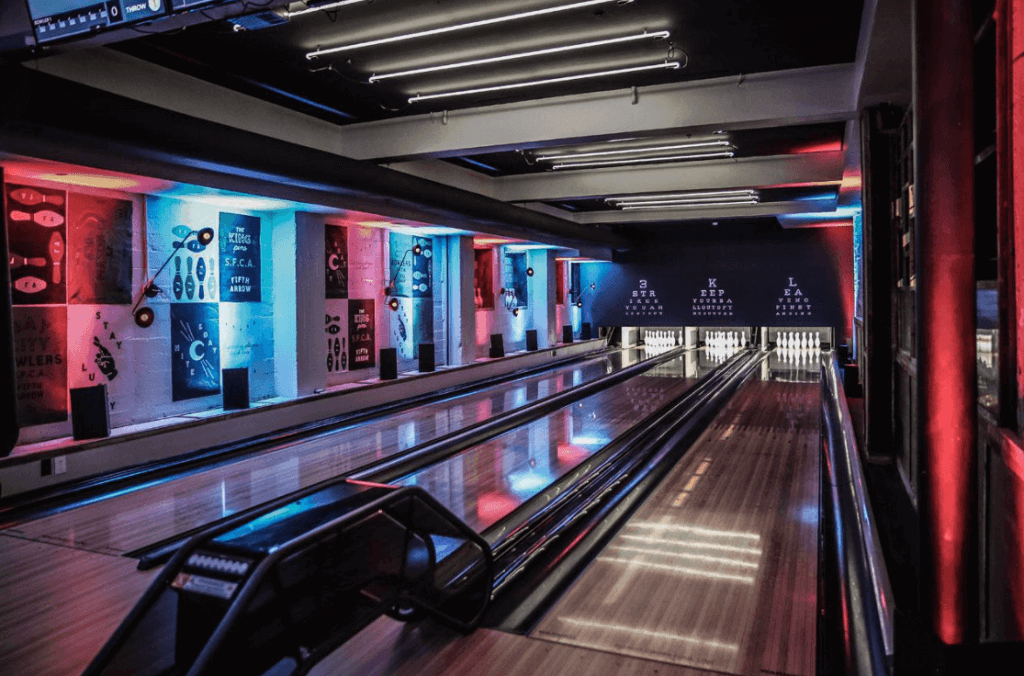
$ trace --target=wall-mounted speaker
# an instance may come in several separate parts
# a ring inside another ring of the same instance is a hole
[[[531,330],[526,330],[526,347],[527,351],[538,351],[538,334],[537,330]]]
[[[397,348],[382,348],[380,351],[380,380],[396,380],[398,376],[397,365]]]
[[[222,369],[222,380],[223,406],[224,410],[235,410],[248,409],[250,404],[248,368],[228,368]]]
[[[505,355],[503,343],[503,334],[492,334],[489,355],[490,358],[503,358]]]
[[[79,440],[109,437],[110,432],[109,409],[107,388],[105,384],[100,385],[70,389],[72,428],[74,440]]]
[[[433,343],[420,343],[418,347],[418,368],[419,372],[424,373],[434,372],[436,370],[435,363],[435,351]]]

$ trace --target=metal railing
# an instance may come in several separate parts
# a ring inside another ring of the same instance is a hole
[[[825,579],[833,581],[839,624],[836,641],[842,646],[843,665],[832,672],[837,673],[875,676],[892,673],[894,604],[885,563],[868,496],[846,397],[839,378],[837,361],[834,353],[822,353],[822,425],[823,497],[827,555],[835,569],[822,571]]]

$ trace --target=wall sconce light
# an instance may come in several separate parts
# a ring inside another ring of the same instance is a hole
[[[140,306],[146,298],[156,298],[162,291],[155,283],[159,276],[179,250],[186,247],[186,242],[195,234],[195,242],[187,247],[191,250],[197,252],[204,250],[214,239],[214,229],[209,227],[198,230],[191,229],[183,225],[178,225],[173,231],[175,235],[182,238],[172,244],[172,252],[149,281],[142,287],[142,294],[132,309],[135,323],[142,328],[147,328],[155,322],[155,311],[147,306]]]
[[[393,297],[396,287],[396,281],[410,253],[416,256],[423,255],[423,247],[417,242],[413,247],[405,252],[397,268],[386,286],[384,287],[383,292],[386,302],[387,307],[393,311],[397,311],[400,305],[398,298]]]
[[[532,267],[528,267],[526,271],[526,276],[530,277],[534,276],[534,270]]]
[[[578,293],[574,305],[578,308],[582,308],[583,306],[582,300],[584,295],[587,291],[592,291],[596,290],[596,283],[591,282],[588,287],[589,288],[584,289]]]

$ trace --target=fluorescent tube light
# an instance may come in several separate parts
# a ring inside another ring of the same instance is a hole
[[[726,147],[730,145],[728,140],[717,140],[715,141],[708,141],[690,142],[672,145],[626,148],[614,150],[588,152],[584,153],[568,153],[553,155],[539,155],[534,159],[548,161],[619,155],[636,153],[660,151],[681,150],[708,147]]]
[[[732,189],[730,190],[706,191],[693,191],[681,193],[669,193],[641,196],[633,195],[621,196],[617,196],[605,198],[605,202],[611,202],[631,200],[643,200],[668,199],[717,196],[748,195],[753,196],[758,192],[753,189]]]
[[[435,28],[405,34],[323,49],[319,49],[306,55],[308,60],[328,54],[376,46],[474,28],[486,26],[511,21],[541,16],[576,9],[613,3],[624,4],[633,0],[587,0],[580,2],[535,10]]]
[[[644,200],[613,202],[611,204],[621,207],[630,206],[640,206],[666,204],[690,204],[713,203],[725,203],[760,199],[755,195],[736,195],[738,196],[720,197],[710,197],[683,199],[649,200]]]
[[[329,10],[338,8],[349,5],[367,1],[365,0],[339,0],[337,1],[315,6],[307,5],[306,9],[294,11],[287,11],[288,18],[309,14],[323,10]]]
[[[653,206],[625,206],[621,207],[623,211],[634,210],[666,210],[683,209],[706,208],[721,207],[744,206],[756,205],[760,202],[756,200],[749,200],[740,202],[723,202],[700,204],[684,204]]]
[[[734,156],[734,151],[715,151],[715,152],[687,154],[613,160],[602,160],[583,162],[569,162],[552,165],[552,169],[583,168],[609,166],[616,166],[655,162],[662,162],[682,160],[722,158],[730,158]]]
[[[677,61],[670,61],[656,64],[580,74],[547,79],[468,89],[414,96],[408,99],[409,103],[434,99],[469,95],[514,89],[586,79],[660,69],[678,69],[681,64]]]
[[[569,51],[635,41],[645,39],[660,39],[669,37],[670,33],[666,31],[660,31],[653,33],[645,33],[617,38],[613,38],[562,46],[485,58],[395,72],[371,76],[368,81],[372,83],[382,80],[456,69],[502,62]]]

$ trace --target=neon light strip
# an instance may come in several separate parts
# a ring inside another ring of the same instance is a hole
[[[594,78],[598,77],[632,73],[660,69],[678,69],[681,64],[677,61],[656,64],[582,74],[539,80],[461,90],[414,96],[408,99],[409,103],[441,98],[453,97],[506,90]]]
[[[648,562],[639,561],[632,559],[621,559],[609,557],[600,557],[596,560],[600,562],[623,563],[638,566],[648,567],[668,571],[685,575],[691,575],[699,577],[706,577],[714,579],[720,579],[751,584],[754,582],[754,577],[721,573],[706,571],[699,569]]]
[[[625,206],[621,207],[623,211],[640,210],[664,210],[687,209],[725,207],[757,205],[761,203],[757,200],[750,200],[739,202],[720,202],[701,204],[689,204],[657,205],[653,206],[649,205],[629,206]]]
[[[738,650],[738,645],[724,643],[671,633],[639,628],[632,626],[598,622],[572,618],[559,617],[558,621],[597,629],[618,631],[655,638],[675,640],[728,650]]]
[[[649,38],[656,39],[668,38],[670,34],[667,30],[653,33],[645,33],[629,36],[582,43],[531,51],[433,66],[371,76],[368,81],[372,83],[382,80],[456,69],[502,62],[588,48],[635,41]]]
[[[718,196],[749,195],[754,196],[757,192],[755,189],[738,189],[734,190],[708,191],[695,191],[683,193],[673,193],[654,195],[648,195],[643,197],[639,197],[635,195],[608,197],[604,201],[623,201],[636,199],[637,200],[647,199],[651,200],[658,199],[667,199]]]
[[[703,542],[675,540],[645,536],[640,536],[624,534],[620,536],[625,539],[661,544],[666,544],[695,549],[707,549],[736,552],[753,556],[759,556],[763,553],[761,549],[754,547],[744,547],[732,545],[723,545]]]
[[[387,44],[407,40],[414,39],[485,26],[522,19],[546,15],[564,11],[605,4],[610,4],[620,0],[587,0],[566,5],[536,10],[436,28],[406,34],[324,49],[319,49],[306,55],[308,60],[328,54]]]
[[[552,165],[552,169],[581,168],[626,165],[654,162],[716,158],[729,158],[734,156],[733,151],[717,151],[717,152],[655,157],[597,161],[585,162],[574,162]]]
[[[290,18],[309,14],[324,10],[329,10],[365,1],[367,0],[339,0],[339,1],[317,6],[309,6],[305,9],[296,11],[288,11],[286,15]]]
[[[760,566],[758,563],[737,560],[710,556],[706,555],[656,551],[649,549],[616,545],[608,548],[612,550],[636,552],[642,554],[652,556],[662,556],[707,561],[713,563],[756,569]]]

